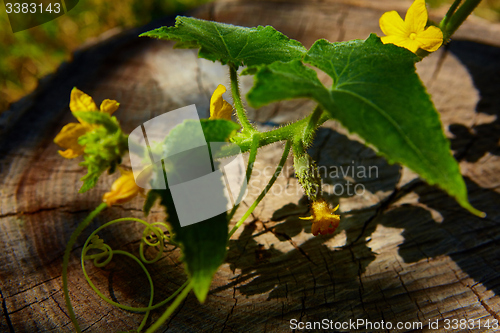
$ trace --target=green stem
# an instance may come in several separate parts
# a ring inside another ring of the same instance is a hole
[[[466,0],[456,11],[451,17],[445,27],[443,32],[444,36],[444,40],[448,40],[459,27],[467,18],[473,11],[482,0]]]
[[[227,217],[228,221],[230,221],[234,215],[240,204],[240,202],[246,190],[250,180],[256,158],[257,151],[259,147],[258,145],[260,140],[260,133],[255,133],[251,136],[253,137],[252,142],[251,150],[250,151],[248,163],[246,171],[246,182],[247,186],[242,187],[236,201],[238,204],[234,205],[231,211]]]
[[[453,15],[458,7],[462,1],[463,0],[455,0],[440,23],[439,26],[443,31],[450,19]]]
[[[283,154],[274,174],[265,188],[243,216],[232,229],[229,234],[228,240],[234,233],[244,222],[264,197],[272,186],[281,172],[290,152],[291,142],[289,139],[286,143],[285,148]]]
[[[191,281],[177,297],[174,301],[167,309],[157,321],[150,327],[148,329],[145,333],[152,333],[158,329],[170,316],[177,308],[180,304],[187,296],[188,294],[191,290],[193,286],[192,282]]]
[[[260,135],[259,147],[271,144],[276,142],[288,140],[292,140],[295,136],[298,131],[304,131],[303,129],[310,124],[312,118],[317,116],[316,109],[315,111],[308,116],[302,119],[292,123],[267,132],[261,132]],[[242,152],[248,152],[251,148],[252,142],[252,138],[244,133],[240,133],[236,138],[235,143],[236,141]],[[325,112],[321,112],[317,111],[321,114],[316,124],[316,128],[331,118]]]
[[[234,65],[229,64],[230,72],[231,88],[234,104],[236,111],[237,116],[241,125],[243,128],[243,132],[256,132],[255,128],[251,125],[246,115],[242,102],[239,87],[237,70]]]
[[[306,149],[302,140],[302,137],[300,136],[296,136],[298,137],[294,137],[292,141],[292,151],[294,156],[302,156],[306,153]]]
[[[323,115],[323,110],[318,104],[310,116],[306,126],[302,134],[303,142],[306,147],[312,144],[316,130],[319,125],[320,120],[322,115]]]
[[[77,332],[82,332],[79,326],[70,300],[68,286],[68,276],[67,276],[69,260],[72,248],[75,244],[78,237],[97,215],[107,207],[106,203],[102,203],[93,211],[78,225],[77,229],[73,232],[67,245],[65,251],[63,258],[63,271],[62,275],[64,296],[65,296],[65,300],[71,320]]]

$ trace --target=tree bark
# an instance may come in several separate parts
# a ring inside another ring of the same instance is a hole
[[[307,214],[308,205],[292,171],[290,160],[271,192],[229,242],[227,259],[215,276],[207,301],[201,305],[191,293],[165,325],[162,331],[291,332],[290,320],[308,322],[326,320],[338,323],[360,320],[391,323],[390,332],[431,332],[436,321],[443,332],[447,320],[474,320],[475,330],[459,326],[454,332],[488,331],[487,327],[476,325],[500,320],[500,162],[500,100],[499,25],[472,18],[461,28],[449,46],[418,63],[418,71],[434,101],[466,181],[471,204],[489,215],[483,219],[471,215],[442,191],[425,183],[409,170],[390,164],[332,120],[320,128],[310,153],[326,173],[325,186],[331,205],[340,203],[341,225],[333,235],[313,237],[309,222],[298,218]],[[0,223],[0,294],[2,301],[1,332],[73,332],[64,302],[61,277],[63,250],[77,224],[99,204],[116,176],[102,176],[96,188],[84,194],[77,194],[85,171],[76,160],[63,160],[52,140],[64,124],[74,121],[68,107],[70,91],[74,85],[93,96],[97,103],[108,97],[122,103],[116,115],[127,133],[152,117],[194,103],[201,114],[207,116],[210,96],[219,83],[229,86],[228,68],[197,58],[196,51],[171,48],[174,43],[135,37],[142,31],[173,23],[172,18],[101,40],[76,52],[72,62],[61,65],[58,71],[41,82],[37,90],[11,107],[0,119],[1,152],[0,157],[1,200]],[[273,25],[276,29],[310,47],[316,39],[325,38],[332,42],[367,37],[371,31],[381,35],[377,22],[383,12],[394,9],[404,14],[411,1],[332,1],[247,1],[225,0],[199,8],[193,16],[246,26]],[[102,301],[84,280],[79,261],[82,244],[93,229],[117,217],[143,217],[141,197],[129,203],[106,210],[87,228],[72,253],[69,269],[70,295],[82,330],[97,332],[132,330],[138,327],[143,315],[119,310]],[[146,306],[150,295],[146,275],[130,260],[117,256],[110,265],[101,270],[86,264],[93,282],[107,296],[126,305]],[[169,296],[186,280],[179,249],[169,248],[165,258],[148,267],[155,283],[155,303]],[[257,110],[248,108],[249,118],[265,129],[305,116],[315,105],[308,100],[280,102]],[[263,188],[278,162],[284,145],[275,144],[259,150],[250,193],[242,207],[242,211]],[[101,238],[114,249],[124,249],[136,254],[143,229],[130,221],[102,231]],[[163,220],[162,210],[156,205],[147,221]],[[347,182],[363,185],[357,194],[347,193]],[[242,77],[242,89],[249,90],[253,77]],[[396,328],[397,322],[411,325],[419,321],[423,326]],[[162,311],[155,311],[148,325],[160,316]],[[438,10],[430,14],[438,17],[444,13]],[[231,226],[243,212],[239,211]],[[364,168],[365,176],[357,173]]]

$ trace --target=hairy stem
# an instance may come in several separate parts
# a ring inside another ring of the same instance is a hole
[[[283,154],[274,174],[267,185],[247,211],[232,229],[228,236],[228,240],[232,236],[237,229],[243,224],[247,217],[251,214],[273,185],[277,178],[280,174],[287,159],[289,154],[291,145],[291,141],[289,139],[286,143]]]
[[[246,171],[246,182],[247,186],[250,180],[256,158],[257,151],[259,147],[258,145],[260,140],[260,134],[254,132],[253,136],[251,149],[250,151],[248,163]],[[248,187],[242,187],[238,196],[236,202],[238,202],[232,209],[227,218],[229,222],[234,215],[240,204],[240,202],[247,188]]]
[[[323,115],[323,110],[318,104],[310,116],[306,126],[303,131],[302,134],[302,140],[305,146],[307,147],[311,145],[314,138],[315,133],[320,123],[321,116]]]
[[[243,128],[243,132],[255,132],[254,127],[250,123],[248,119],[242,103],[239,87],[237,70],[234,65],[229,64],[231,85],[231,89],[235,108],[236,109],[236,113],[240,123]]]
[[[265,132],[261,132],[260,135],[259,147],[281,141],[289,140],[293,140],[298,132],[304,134],[306,128],[310,123],[312,118],[317,116],[316,110],[305,118],[284,126]],[[252,138],[240,132],[235,138],[235,141],[243,152],[249,151],[252,144]],[[316,128],[331,118],[324,112],[317,111],[320,115],[316,123]],[[313,137],[314,130],[311,137]]]

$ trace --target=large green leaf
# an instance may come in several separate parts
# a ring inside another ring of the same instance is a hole
[[[289,38],[276,30],[272,26],[249,28],[188,17],[177,16],[175,27],[163,27],[141,34],[141,36],[177,41],[176,47],[187,48],[200,48],[199,57],[214,61],[219,61],[223,64],[231,63],[237,67],[241,65],[251,66],[269,64],[275,61],[288,61],[302,58],[306,51],[300,42]]]
[[[150,190],[144,208],[147,214],[156,199],[160,198],[162,204],[166,209],[168,216],[167,220],[171,226],[174,234],[173,238],[174,242],[180,245],[183,255],[182,259],[189,277],[192,281],[194,292],[200,302],[205,302],[213,276],[225,259],[228,233],[228,224],[226,212],[197,223],[181,227],[170,189],[165,190]],[[195,120],[186,120],[171,130],[161,146],[166,154],[174,147],[189,146],[189,141],[193,136],[193,131],[199,130],[200,122]],[[239,124],[226,120],[209,120],[201,119],[201,126],[207,142],[223,142],[228,140],[229,136],[239,128]],[[200,153],[195,150],[189,150],[187,155],[179,158],[167,158],[161,166],[166,165],[171,168],[182,168],[185,170],[193,166],[184,164],[185,158],[187,156],[189,161],[193,162],[193,154]],[[224,196],[224,185],[221,180],[219,189],[211,183],[211,196]],[[159,176],[163,177],[163,170],[156,170]],[[215,169],[219,163],[213,160]],[[203,164],[202,160],[194,159]],[[192,209],[201,209],[199,206]]]
[[[154,201],[157,196],[161,198],[160,204],[165,207],[168,215],[167,220],[171,226],[174,234],[173,241],[180,245],[183,254],[182,261],[184,262],[187,273],[193,284],[193,290],[199,301],[204,302],[208,293],[213,276],[225,259],[228,233],[227,214],[225,213],[219,215],[198,223],[183,227],[180,225],[170,190],[152,190],[148,192],[148,197],[154,198],[148,202]],[[221,185],[221,196],[222,194],[222,183]]]
[[[277,100],[297,98],[311,98],[321,104],[331,117],[340,121],[347,129],[360,135],[367,143],[371,144],[392,163],[396,162],[407,166],[416,172],[430,184],[435,184],[445,190],[458,201],[460,205],[477,215],[482,214],[468,203],[466,188],[457,163],[450,151],[450,145],[443,132],[439,116],[426,90],[415,71],[415,63],[419,59],[411,51],[390,44],[384,45],[377,36],[371,35],[368,39],[337,43],[331,43],[325,40],[318,40],[305,55],[304,61],[322,70],[333,79],[333,87],[326,87],[320,83],[314,70],[305,66],[299,60],[288,63],[276,63],[260,68],[256,75],[255,82],[247,97],[251,106],[258,107]]]

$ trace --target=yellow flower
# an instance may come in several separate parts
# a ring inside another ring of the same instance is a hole
[[[70,159],[82,155],[84,151],[84,147],[78,144],[78,138],[93,129],[95,125],[89,124],[79,119],[79,123],[70,123],[64,126],[58,135],[55,137],[54,142],[66,150],[64,151],[58,150],[59,154],[65,158]],[[69,107],[72,112],[85,111],[98,111],[96,104],[91,97],[75,87],[72,91],[71,94]],[[106,99],[100,104],[100,112],[104,112],[111,115],[118,109],[119,105],[117,101]]]
[[[384,44],[390,43],[407,49],[415,53],[420,48],[430,52],[436,51],[443,44],[443,33],[438,27],[432,26],[425,28],[428,19],[428,15],[424,0],[415,0],[408,10],[404,22],[396,11],[390,11],[383,14],[379,21],[380,27],[382,31],[386,36],[380,38]]]
[[[231,117],[233,110],[232,106],[221,97],[226,92],[226,88],[222,85],[218,85],[211,98],[210,103],[210,119],[222,119],[231,120]]]
[[[326,234],[331,234],[335,231],[339,224],[340,220],[340,215],[333,214],[339,207],[339,205],[332,210],[329,207],[328,203],[324,201],[321,197],[319,200],[313,202],[311,207],[312,209],[312,216],[306,217],[300,217],[300,219],[309,220],[313,220],[311,231],[315,237],[319,234],[325,235]]]
[[[131,171],[124,170],[120,168],[121,176],[112,184],[111,191],[104,194],[103,197],[103,201],[110,207],[115,204],[121,204],[129,201],[133,199],[141,190],[137,185],[134,178],[133,172]]]

